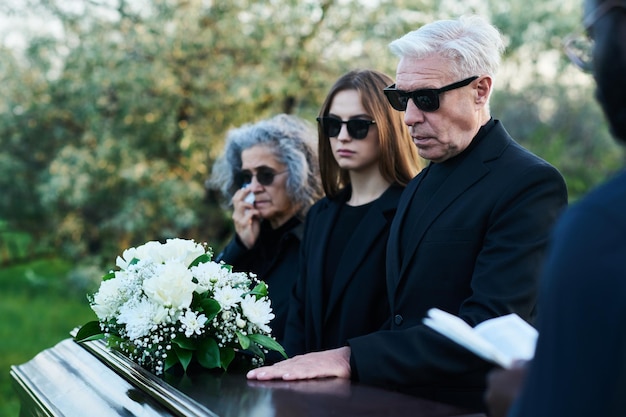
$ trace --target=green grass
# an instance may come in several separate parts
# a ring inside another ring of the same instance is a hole
[[[9,373],[10,366],[25,363],[31,359],[38,353],[69,337],[69,332],[74,328],[94,319],[95,315],[90,309],[83,289],[76,289],[67,277],[71,267],[69,263],[56,259],[45,259],[0,270],[0,417],[17,417],[19,413],[19,403]]]

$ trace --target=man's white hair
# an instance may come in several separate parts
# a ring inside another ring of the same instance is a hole
[[[413,31],[390,43],[389,48],[396,56],[409,58],[420,59],[436,56],[444,57],[450,60],[450,74],[460,79],[476,75],[489,75],[493,79],[499,67],[502,54],[505,48],[501,34],[496,28],[480,16],[463,16],[456,20],[441,20],[433,22]]]

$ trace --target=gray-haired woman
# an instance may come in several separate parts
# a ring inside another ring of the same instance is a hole
[[[271,324],[274,336],[282,344],[291,291],[297,277],[299,266],[299,249],[304,217],[312,204],[322,196],[322,191],[316,150],[317,133],[312,124],[292,115],[281,114],[271,118],[230,130],[227,134],[224,154],[215,162],[208,186],[221,189],[223,195],[233,208],[232,217],[236,234],[216,259],[232,265],[236,271],[252,272],[267,283],[275,317]]]

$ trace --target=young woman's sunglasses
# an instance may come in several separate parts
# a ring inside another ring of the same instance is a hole
[[[404,91],[396,89],[394,84],[384,89],[384,93],[392,107],[396,110],[401,111],[406,111],[409,98],[413,101],[417,108],[425,112],[433,112],[440,108],[440,104],[439,95],[445,92],[466,86],[479,77],[473,76],[438,89],[423,89],[411,91]]]
[[[287,172],[287,170],[280,172],[276,172],[272,169],[267,167],[259,167],[255,175],[250,170],[244,170],[240,171],[235,174],[235,181],[238,186],[241,187],[246,184],[250,184],[254,176],[258,183],[264,186],[268,186],[272,184],[276,176]]]
[[[318,117],[317,120],[320,124],[325,135],[329,137],[337,137],[341,130],[342,125],[346,123],[348,132],[351,138],[356,139],[364,139],[368,133],[370,125],[375,124],[375,120],[352,119],[345,121],[335,117]]]

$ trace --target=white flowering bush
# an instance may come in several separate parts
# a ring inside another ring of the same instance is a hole
[[[268,350],[276,350],[286,357],[284,350],[272,337],[269,323],[274,317],[265,284],[252,274],[232,272],[232,266],[212,261],[212,249],[193,240],[171,239],[163,243],[152,241],[138,247],[125,250],[116,261],[118,269],[105,275],[97,292],[89,296],[90,304],[98,319],[82,326],[75,338],[79,342],[104,338],[109,346],[126,354],[129,358],[158,375],[180,363],[185,371],[194,359],[204,368],[221,368],[226,371],[238,352],[245,353],[245,357],[252,358],[250,366],[261,365]]]

